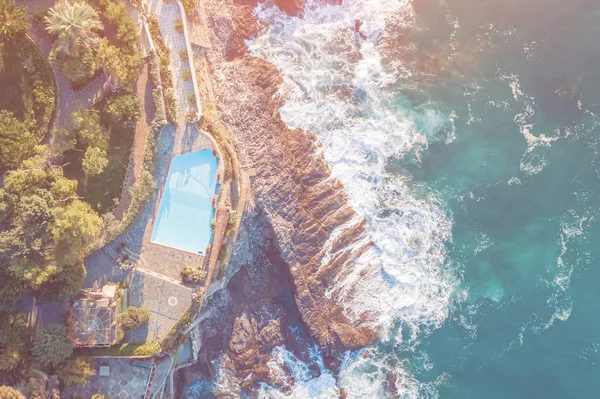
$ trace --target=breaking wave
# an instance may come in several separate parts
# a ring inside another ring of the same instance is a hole
[[[333,295],[345,305],[348,318],[358,317],[367,310],[377,312],[382,342],[410,347],[416,345],[423,333],[438,328],[448,315],[451,298],[457,284],[456,277],[447,265],[445,243],[451,239],[451,223],[440,201],[432,194],[412,183],[409,176],[391,167],[392,161],[426,147],[428,133],[438,131],[449,121],[434,106],[425,110],[417,125],[397,103],[399,74],[405,73],[401,67],[389,71],[382,65],[381,54],[377,44],[389,21],[397,23],[410,19],[412,10],[410,2],[399,0],[345,0],[338,6],[315,0],[307,0],[301,17],[291,17],[275,7],[260,4],[255,10],[258,20],[269,27],[263,34],[247,43],[252,54],[272,62],[282,72],[284,83],[278,93],[286,99],[279,112],[290,128],[300,128],[314,132],[324,144],[324,154],[335,176],[341,180],[356,212],[368,222],[367,230],[374,246],[355,261],[354,272],[339,282]],[[398,367],[390,367],[384,354],[371,349],[371,356],[347,355],[338,383],[350,397],[386,397],[383,387],[391,381],[402,397],[413,397],[432,387],[423,387]],[[323,372],[318,383],[331,383]],[[300,378],[305,390],[313,382]],[[354,294],[345,297],[351,286]],[[328,389],[323,388],[322,394],[327,397]],[[390,380],[389,369],[396,376]]]

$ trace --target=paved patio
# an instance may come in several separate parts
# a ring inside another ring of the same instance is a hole
[[[130,358],[112,358],[91,358],[92,363],[96,370],[96,375],[90,378],[86,385],[73,385],[63,390],[62,397],[68,398],[89,399],[93,394],[100,393],[115,399],[138,399],[143,397],[150,374],[150,369],[130,365]],[[106,377],[99,376],[99,368],[102,364],[110,367],[110,375]],[[142,362],[150,364],[150,359],[137,359]]]
[[[158,340],[166,336],[186,310],[190,307],[192,298],[192,290],[180,284],[174,283],[140,270],[133,270],[129,282],[129,306],[144,306],[150,310],[150,318],[148,323],[128,332],[125,337],[124,342],[149,342]]]

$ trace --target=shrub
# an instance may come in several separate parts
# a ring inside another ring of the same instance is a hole
[[[198,267],[194,267],[186,266],[181,271],[180,275],[183,282],[191,283],[194,284],[202,282],[206,276],[206,272],[202,270]]]
[[[226,229],[226,237],[231,237],[237,226],[237,217],[238,216],[234,215],[229,219]]]
[[[109,99],[104,110],[109,122],[113,124],[120,124],[122,123],[130,127],[134,126],[141,116],[141,107],[138,97],[132,94],[116,96]]]
[[[182,72],[182,76],[185,81],[189,81],[191,78],[192,77],[191,72],[189,69],[187,69]]]
[[[219,262],[223,262],[227,259],[228,255],[228,248],[226,244],[224,244],[221,248],[220,252],[219,253],[218,260]]]
[[[67,330],[64,324],[52,324],[46,327],[39,329],[36,335],[32,353],[40,359],[43,363],[50,363],[54,365],[62,362],[71,356],[72,352],[72,347],[67,335]]]
[[[152,356],[159,352],[161,348],[159,344],[153,342],[143,343],[144,344],[136,343],[125,343],[120,345],[116,345],[109,348],[95,348],[91,350],[93,356],[127,356],[125,357],[134,356]]]
[[[187,50],[183,49],[179,51],[179,55],[181,59],[185,61],[189,60],[188,54]]]
[[[0,386],[0,398],[5,399],[25,399],[25,397],[17,390],[11,387],[5,386]]]
[[[105,396],[101,394],[95,394],[93,395],[92,395],[91,399],[106,399],[106,396]]]
[[[85,385],[90,377],[96,375],[95,368],[92,367],[90,362],[84,358],[78,357],[78,358],[67,360],[56,367],[56,373],[65,386],[76,384]]]
[[[191,105],[196,105],[196,98],[195,94],[189,94],[188,97],[188,104]]]
[[[184,28],[183,23],[181,19],[179,19],[175,21],[175,29],[178,33],[183,34],[184,30]]]
[[[165,107],[168,122],[175,122],[176,116],[177,115],[176,108],[177,103],[175,97],[173,87],[167,89],[164,93]]]
[[[125,331],[120,327],[122,326],[118,326],[117,329],[117,342],[121,342],[123,339],[125,335]]]
[[[20,163],[30,155],[33,147],[36,143],[36,138],[32,133],[26,124],[18,120],[13,113],[7,110],[0,110],[0,170],[7,168],[14,168],[18,167]]]
[[[150,64],[150,70],[151,80],[155,88],[161,85],[160,72],[160,60],[157,55],[155,51],[151,51],[149,54]]]
[[[131,330],[143,324],[148,322],[150,315],[149,310],[143,307],[138,308],[131,306],[119,316],[119,321],[121,328],[125,331]]]
[[[192,16],[194,14],[195,8],[195,1],[193,0],[182,0],[182,4],[184,8],[185,12],[188,16]]]

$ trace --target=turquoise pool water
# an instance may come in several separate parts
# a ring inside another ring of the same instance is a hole
[[[199,150],[173,157],[170,164],[169,171],[164,186],[152,234],[151,242],[187,252],[204,254],[212,236],[211,222],[214,216],[214,210],[212,206],[212,198],[216,191],[217,160],[210,149]]]

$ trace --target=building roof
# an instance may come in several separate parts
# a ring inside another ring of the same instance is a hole
[[[79,347],[85,347],[108,346],[115,344],[117,339],[116,304],[114,301],[114,290],[112,290],[112,296],[104,296],[102,292],[88,292],[85,297],[75,301],[73,305],[73,312],[75,323],[74,346]]]

